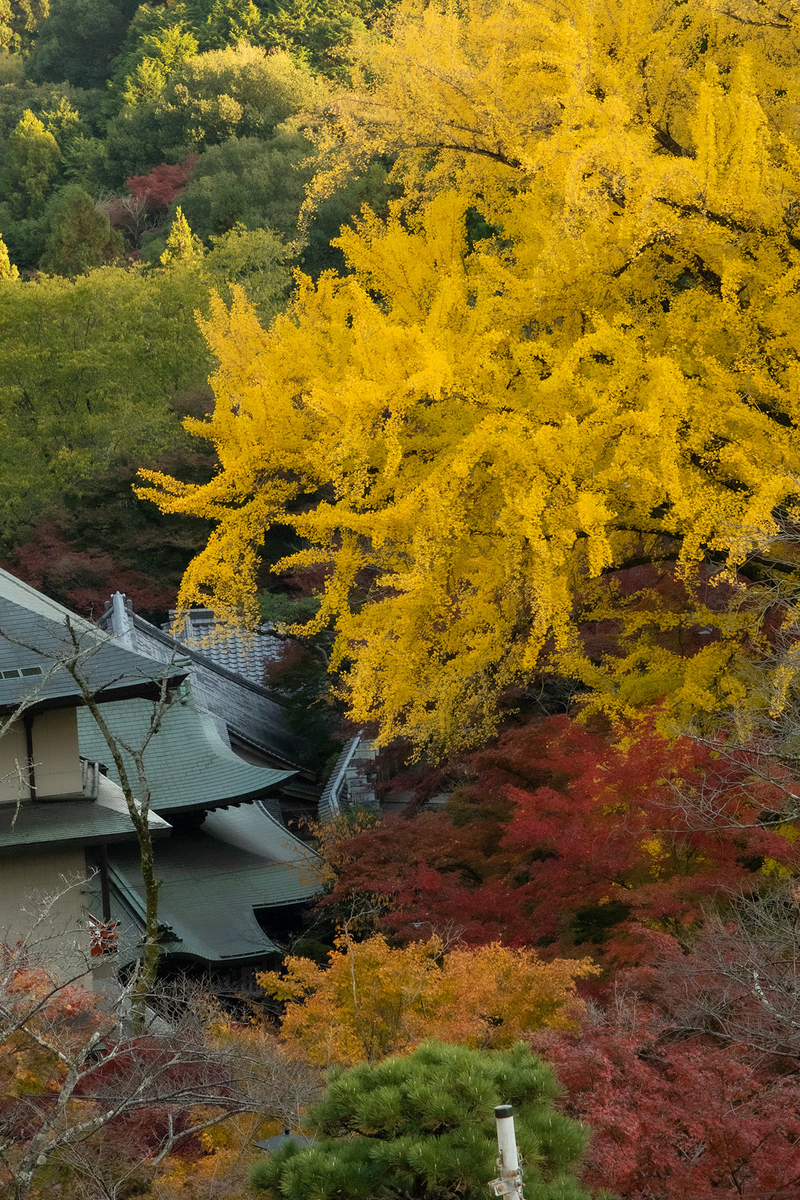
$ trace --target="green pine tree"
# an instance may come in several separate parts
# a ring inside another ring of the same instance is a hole
[[[204,250],[202,243],[192,232],[180,206],[178,206],[175,215],[160,261],[162,265],[168,266],[180,263],[186,265],[198,262],[203,258]]]
[[[8,250],[1,234],[0,235],[0,280],[17,280],[19,276],[18,268],[10,262]]]
[[[110,117],[115,115],[125,106],[135,106],[155,102],[161,94],[165,83],[171,72],[198,52],[198,42],[188,29],[183,5],[155,8],[141,4],[129,25],[119,54],[115,60],[110,85],[110,93],[104,102],[104,109]]]
[[[505,1051],[486,1052],[430,1041],[411,1054],[332,1073],[324,1098],[311,1110],[311,1120],[324,1138],[303,1150],[292,1144],[252,1170],[251,1183],[279,1200],[304,1200],[309,1196],[342,1200],[371,1200],[375,1197],[414,1197],[423,1200],[486,1200],[488,1181],[497,1174],[494,1106],[512,1103],[528,1200],[588,1200],[576,1177],[587,1136],[579,1124],[554,1110],[560,1091],[552,1069],[533,1055],[524,1043]]]
[[[158,35],[152,34],[143,37],[138,48],[143,54],[135,66],[124,78],[121,88],[121,98],[128,107],[155,102],[162,94],[169,75],[183,63],[197,54],[199,42],[178,23],[165,27]]]

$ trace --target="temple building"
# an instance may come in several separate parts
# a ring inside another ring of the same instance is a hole
[[[279,703],[262,686],[134,615],[120,593],[112,598],[100,626],[78,617],[6,572],[0,571],[0,932],[0,941],[19,926],[26,896],[57,891],[64,881],[86,880],[65,894],[63,924],[94,931],[95,949],[114,950],[120,963],[134,960],[143,928],[144,900],[137,841],[109,743],[87,705],[82,688],[87,686],[131,780],[137,779],[134,757],[147,742],[142,758],[151,799],[149,818],[158,880],[162,955],[173,968],[195,967],[242,980],[280,951],[280,933],[318,889],[315,855],[287,824],[287,814],[312,810],[319,792],[297,762],[302,756]],[[154,717],[159,731],[149,737]]]

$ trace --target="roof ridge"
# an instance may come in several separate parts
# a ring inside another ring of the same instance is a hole
[[[133,612],[132,617],[135,625],[164,643],[181,649],[188,658],[199,660],[201,665],[218,674],[264,696],[283,709],[287,707],[285,702],[264,686],[253,682],[241,674],[219,664],[201,651],[175,637]]]
[[[102,635],[103,631],[98,625],[88,619],[77,614],[0,566],[0,598],[36,613],[41,616],[49,614],[41,612],[43,608],[53,610],[50,619],[62,621],[67,618],[85,628]]]

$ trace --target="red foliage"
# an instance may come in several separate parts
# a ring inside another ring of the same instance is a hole
[[[340,902],[358,893],[380,894],[392,901],[384,925],[403,941],[461,927],[464,940],[476,944],[500,937],[508,944],[554,945],[560,953],[576,946],[603,952],[610,966],[647,959],[649,946],[659,932],[680,936],[701,918],[704,903],[732,888],[748,887],[765,857],[790,866],[800,865],[800,848],[764,827],[736,825],[743,815],[755,822],[761,808],[775,808],[782,795],[767,783],[744,791],[738,783],[749,775],[747,758],[731,764],[688,739],[669,741],[644,722],[620,742],[590,731],[567,717],[555,717],[503,735],[497,748],[474,757],[477,780],[452,798],[446,813],[421,815],[417,820],[385,819],[378,829],[361,833],[338,850],[338,880],[329,901]],[[714,820],[706,824],[680,797],[711,787],[719,790]]]
[[[116,590],[125,592],[137,611],[167,610],[174,602],[175,587],[160,585],[137,569],[121,563],[105,552],[89,549],[79,549],[71,545],[56,524],[47,522],[38,526],[28,541],[16,549],[13,563],[4,564],[5,568],[25,582],[82,614],[97,616],[103,612],[105,600]]]
[[[218,1096],[223,1099],[231,1095],[231,1087],[221,1064],[210,1059],[191,1042],[140,1036],[121,1043],[106,1042],[107,1055],[80,1080],[74,1095],[104,1104],[120,1095],[132,1097],[144,1093],[147,1121],[141,1121],[139,1108],[133,1105],[115,1120],[112,1132],[115,1137],[132,1141],[137,1140],[152,1154],[171,1136],[178,1136],[192,1127],[191,1106],[193,1096]],[[189,1140],[196,1140],[190,1133]]]
[[[792,866],[800,860],[797,849],[776,833],[759,826],[744,828],[737,824],[743,814],[755,821],[761,808],[779,806],[781,796],[766,784],[746,793],[735,786],[749,774],[747,760],[722,766],[710,751],[687,738],[672,741],[658,734],[651,724],[641,723],[623,743],[611,744],[563,716],[509,737],[504,756],[506,768],[530,775],[531,763],[547,777],[541,787],[509,784],[505,791],[516,807],[501,846],[515,854],[517,868],[529,877],[523,888],[541,933],[551,938],[565,935],[564,914],[578,918],[578,925],[604,924],[603,908],[613,904],[624,917],[617,932],[616,954],[638,953],[633,945],[624,949],[619,934],[633,935],[636,943],[653,927],[677,934],[698,920],[706,900],[746,884],[766,857]],[[707,820],[692,808],[692,796],[713,787],[720,799],[713,820]]]
[[[82,1044],[93,1034],[99,1022],[93,994],[82,986],[61,985],[51,973],[30,959],[24,942],[2,942],[0,946],[0,967],[3,975],[0,986],[0,1123],[13,1142],[24,1142],[36,1133],[42,1120],[52,1113],[63,1082],[63,1069],[55,1054],[47,1052],[43,1044],[54,1045],[67,1054],[73,1046]],[[0,1191],[3,1176],[0,1169]]]
[[[800,1186],[800,1081],[796,1074],[782,1075],[750,1060],[746,1046],[720,1046],[697,1037],[680,1042],[656,1009],[624,1001],[587,1021],[580,1035],[543,1031],[532,1038],[533,1048],[552,1062],[567,1093],[562,1107],[571,1116],[588,1123],[593,1133],[584,1181],[590,1188],[609,1188],[623,1200],[719,1200],[727,1196],[747,1197]]]
[[[293,599],[306,598],[321,594],[331,574],[331,568],[329,564],[322,563],[303,568],[297,571],[282,573],[276,577],[281,587],[287,589]]]
[[[446,937],[456,930],[465,944],[482,945],[498,940],[516,947],[530,940],[530,923],[522,912],[516,890],[497,876],[505,873],[507,857],[496,852],[510,808],[501,801],[474,814],[474,819],[458,825],[449,813],[422,812],[415,820],[385,814],[378,827],[360,832],[338,844],[330,858],[338,879],[331,893],[322,900],[322,906],[346,905],[356,896],[379,896],[391,906],[384,925],[400,942],[424,940],[436,933]]]
[[[168,208],[186,186],[191,172],[199,157],[197,154],[189,154],[180,164],[161,163],[145,175],[129,177],[126,181],[126,185],[132,195],[145,197],[151,211]]]
[[[595,583],[585,601],[590,611],[604,608],[617,614],[580,622],[580,631],[584,649],[595,660],[622,652],[624,643],[630,648],[630,635],[625,636],[623,614],[634,615],[649,614],[650,618],[633,638],[644,637],[655,645],[689,658],[718,639],[720,633],[708,626],[708,613],[725,612],[735,591],[729,582],[721,581],[710,565],[701,564],[691,579],[684,578],[675,562],[641,564],[607,572]],[[664,613],[671,613],[675,619],[660,624]],[[736,584],[746,586],[748,581],[741,577]]]

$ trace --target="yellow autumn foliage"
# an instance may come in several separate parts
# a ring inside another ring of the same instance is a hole
[[[575,980],[599,971],[588,959],[541,961],[532,950],[511,950],[496,943],[476,949],[456,948],[446,951],[438,938],[393,949],[381,934],[357,943],[343,933],[324,968],[305,958],[286,958],[284,975],[269,971],[256,976],[259,983],[269,994],[287,1002],[280,1036],[315,1063],[349,1065],[363,1061],[373,1062],[410,1049],[429,1038],[486,1049],[512,1046],[529,1028],[570,1028],[581,1005],[575,994]]]
[[[240,293],[229,310],[218,300],[203,330],[218,360],[214,416],[186,427],[214,443],[221,467],[210,483],[194,486],[153,473],[142,492],[168,512],[196,514],[216,522],[215,533],[186,573],[180,600],[255,617],[254,578],[259,547],[272,525],[291,525],[309,546],[278,565],[283,570],[323,563],[329,568],[316,625],[337,631],[332,664],[341,674],[353,719],[378,722],[384,742],[401,732],[421,747],[452,747],[479,740],[495,728],[497,693],[546,662],[602,691],[617,688],[613,670],[584,656],[576,634],[576,600],[594,577],[633,560],[675,558],[687,572],[709,557],[733,570],[754,545],[775,534],[775,512],[798,495],[800,391],[800,191],[798,18],[769,0],[608,0],[464,0],[434,4],[404,0],[387,35],[365,40],[358,86],[332,97],[316,126],[322,154],[315,195],[377,153],[392,153],[404,192],[384,220],[368,211],[338,239],[352,273],[299,281],[294,303],[265,331]],[[680,691],[683,710],[707,710],[735,693],[729,644],[716,644],[687,664],[655,663],[649,692]]]

